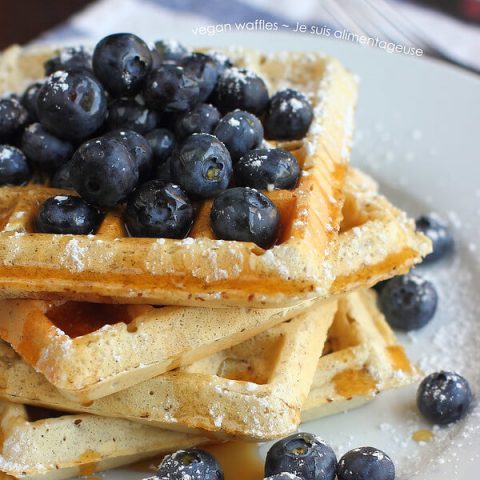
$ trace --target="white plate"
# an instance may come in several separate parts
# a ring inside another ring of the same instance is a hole
[[[435,211],[448,218],[454,227],[458,250],[453,258],[433,267],[420,267],[419,272],[433,279],[438,289],[440,298],[438,313],[432,323],[420,332],[401,337],[412,358],[418,361],[427,373],[440,368],[457,370],[468,378],[474,392],[478,394],[480,382],[480,311],[479,307],[480,263],[480,78],[434,61],[405,57],[348,43],[304,35],[275,33],[227,34],[210,37],[196,37],[190,32],[182,32],[176,24],[171,31],[161,31],[162,38],[178,38],[186,44],[219,46],[236,45],[260,48],[266,51],[283,50],[318,50],[335,56],[360,76],[360,98],[352,163],[373,174],[389,197],[413,216],[423,212]],[[411,440],[411,433],[422,428],[430,428],[418,416],[415,406],[415,387],[384,394],[366,406],[350,412],[302,425],[301,429],[318,434],[332,445],[339,456],[352,447],[366,445],[376,446],[390,454],[396,463],[398,480],[438,480],[475,479],[480,477],[480,410],[478,406],[467,419],[449,428],[436,429],[433,442],[421,445]],[[142,474],[117,471],[107,475],[108,479],[141,479]]]

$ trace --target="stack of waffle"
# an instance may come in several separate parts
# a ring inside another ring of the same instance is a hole
[[[405,272],[431,250],[428,239],[415,232],[413,222],[378,193],[375,181],[348,165],[356,92],[355,80],[336,60],[315,54],[286,53],[266,55],[251,51],[237,50],[227,52],[236,64],[253,69],[265,79],[272,91],[288,86],[306,92],[314,107],[315,118],[304,140],[276,144],[293,152],[303,169],[297,189],[267,193],[282,213],[280,242],[266,251],[251,243],[216,240],[209,226],[210,201],[202,205],[189,238],[182,240],[128,238],[121,220],[121,209],[108,213],[96,235],[58,235],[34,233],[31,225],[39,204],[49,196],[72,193],[37,184],[0,188],[0,419],[1,437],[0,470],[14,477],[59,479],[116,467],[181,448],[236,439],[256,442],[282,437],[296,430],[300,422],[352,408],[370,400],[381,391],[413,382],[418,376],[376,305],[375,292],[368,288],[380,281]],[[0,91],[19,90],[42,74],[42,64],[52,51],[12,48],[0,55]]]

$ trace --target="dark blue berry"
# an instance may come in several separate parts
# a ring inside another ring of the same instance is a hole
[[[255,73],[249,70],[233,67],[224,70],[218,80],[215,92],[214,99],[216,105],[223,114],[236,109],[245,110],[258,115],[264,112],[267,106],[269,98],[268,91],[265,82]]]
[[[190,110],[199,100],[200,90],[198,81],[193,77],[187,75],[183,68],[175,65],[164,64],[149,74],[146,81],[144,93],[147,105],[153,109],[162,111],[183,112]]]
[[[153,170],[153,154],[151,146],[147,139],[138,133],[132,130],[115,130],[109,133],[105,136],[115,138],[121,142],[126,146],[137,166],[139,173],[139,178],[140,182],[144,181],[150,178]]]
[[[209,56],[215,60],[219,68],[219,73],[222,74],[225,70],[230,68],[233,67],[233,63],[230,58],[227,57],[224,53],[216,51],[209,51]]]
[[[235,110],[234,112],[230,112],[221,119],[214,131],[214,135],[225,144],[234,162],[246,154],[247,152],[260,146],[263,140],[263,128],[259,119],[254,115],[248,112],[239,110]]]
[[[28,181],[31,177],[31,172],[26,158],[22,151],[13,146],[7,145],[0,145],[0,186],[7,185],[20,185]]]
[[[173,156],[169,156],[164,162],[159,164],[156,168],[156,174],[155,178],[159,181],[164,185],[170,183],[174,183],[172,175],[172,168]]]
[[[275,474],[265,478],[264,480],[302,480],[301,478],[294,474],[286,472],[281,472],[283,473]]]
[[[203,450],[194,448],[186,450],[180,450],[172,454],[165,457],[159,467],[157,475],[160,479],[177,480],[223,480],[224,476],[222,469],[214,457],[209,453]]]
[[[71,143],[60,139],[51,134],[39,123],[34,123],[25,129],[21,141],[21,149],[27,157],[36,167],[42,170],[52,171],[59,168],[71,158],[74,149]]]
[[[176,121],[175,126],[175,133],[179,139],[183,139],[195,133],[212,133],[220,120],[221,116],[220,112],[211,104],[199,103],[193,109],[179,116]]]
[[[78,235],[94,233],[98,227],[102,217],[99,211],[77,196],[63,195],[59,195],[49,198],[40,206],[35,219],[36,232],[59,234],[71,234]]]
[[[48,78],[39,91],[37,99],[37,109],[38,117],[43,126],[56,136],[60,138],[76,142],[81,141],[95,133],[104,123],[107,113],[107,100],[102,86],[91,74],[85,71],[68,72],[64,71],[57,71]]]
[[[381,291],[379,299],[380,307],[384,314],[389,324],[398,329],[408,331],[421,328],[427,324],[433,317],[436,311],[438,300],[436,289],[432,283],[413,273],[396,277],[388,281]]]
[[[175,182],[184,188],[187,193],[193,197],[209,198],[217,195],[228,187],[232,174],[232,164],[229,152],[222,143],[215,136],[208,134],[194,134],[186,139],[178,148],[174,153],[172,163],[172,176]]]
[[[294,89],[287,89],[275,93],[270,100],[266,111],[264,124],[266,138],[280,140],[294,140],[303,138],[307,132],[313,119],[313,112],[312,105],[304,94]]]
[[[160,64],[169,62],[174,63],[178,62],[189,54],[189,52],[186,47],[185,47],[178,42],[173,40],[159,40],[154,43],[155,48],[153,54],[155,61],[155,65],[157,68]]]
[[[128,33],[118,33],[104,37],[96,46],[94,50],[92,62],[94,74],[101,82],[109,93],[114,96],[129,96],[135,94],[142,86],[144,81],[152,66],[152,58],[150,50],[146,43],[136,35]]]
[[[384,287],[388,284],[389,280],[383,280],[374,285],[373,288],[379,294],[380,294]]]
[[[218,80],[220,68],[219,64],[211,57],[205,54],[196,52],[185,57],[180,60],[179,65],[183,67],[185,72],[190,76],[195,78],[198,82],[200,91],[198,101],[202,102],[206,100],[214,90]]]
[[[29,115],[29,120],[33,122],[38,120],[37,107],[37,100],[38,94],[44,82],[42,81],[36,81],[27,87],[22,96],[20,101],[27,111]]]
[[[237,184],[241,186],[246,186],[263,190],[286,189],[292,189],[297,185],[300,174],[300,169],[296,158],[288,151],[281,149],[256,149],[250,151],[239,160],[234,166]]]
[[[0,98],[0,142],[8,141],[12,139],[13,136],[22,130],[26,125],[29,116],[27,111],[15,96],[6,97]]]
[[[70,179],[76,191],[89,203],[102,207],[112,207],[126,199],[137,184],[139,177],[138,166],[125,145],[117,139],[110,137],[100,137],[83,143],[73,156],[70,172]]]
[[[61,166],[53,175],[50,183],[51,187],[62,189],[74,189],[74,188],[71,182],[70,175],[70,171],[72,162],[70,160]]]
[[[276,240],[278,235],[280,216],[277,208],[270,199],[262,193],[250,188],[236,187],[225,191],[214,200],[211,211],[211,226],[217,238],[225,240],[234,240],[255,243],[263,248],[270,248]]]
[[[145,137],[150,144],[153,154],[154,163],[159,165],[166,161],[169,156],[171,155],[174,150],[176,144],[174,134],[169,130],[165,128],[159,128],[149,132]]]
[[[371,447],[359,447],[348,452],[339,460],[337,470],[338,480],[395,480],[395,467],[390,457],[382,451]]]
[[[55,56],[46,61],[44,65],[45,71],[45,75],[48,76],[59,70],[72,71],[84,70],[91,71],[92,69],[92,56],[91,51],[82,46],[78,47],[66,47],[59,50]]]
[[[124,129],[133,130],[143,135],[154,129],[157,125],[159,118],[158,113],[148,109],[143,98],[139,94],[133,98],[116,99],[108,106],[108,117],[106,123],[109,129]]]
[[[433,251],[424,258],[424,263],[433,263],[442,258],[454,250],[454,238],[446,222],[437,215],[433,213],[432,214],[421,216],[416,220],[416,229],[429,237],[432,242]]]
[[[265,476],[286,472],[294,474],[305,480],[334,480],[336,473],[337,459],[332,449],[324,442],[315,436],[309,433],[297,433],[283,439],[274,444],[270,449],[267,454],[265,466]]]
[[[473,396],[468,381],[457,373],[451,372],[441,371],[429,375],[420,383],[417,393],[417,406],[421,414],[429,421],[435,424],[443,425],[455,422],[465,416],[469,409]]]
[[[189,199],[180,187],[171,183],[166,184],[158,180],[152,180],[143,184],[130,196],[125,213],[125,220],[128,231],[132,236],[141,237],[183,238],[188,234],[194,219],[194,209]]]

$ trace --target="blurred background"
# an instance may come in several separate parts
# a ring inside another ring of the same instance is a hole
[[[0,50],[13,43],[46,42],[63,43],[94,40],[114,31],[134,31],[147,38],[161,38],[162,25],[175,23],[184,28],[192,28],[224,22],[263,20],[286,22],[300,22],[310,25],[325,25],[336,29],[343,28],[352,32],[423,49],[426,54],[451,62],[476,72],[480,71],[480,0],[276,0],[0,0]]]

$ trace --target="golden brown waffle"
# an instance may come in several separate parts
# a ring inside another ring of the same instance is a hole
[[[2,441],[0,448],[0,471],[18,478],[33,480],[58,480],[81,475],[89,475],[95,472],[118,467],[182,448],[188,448],[206,443],[209,439],[178,432],[169,432],[156,428],[120,419],[106,418],[85,414],[74,415],[25,406],[8,402],[0,402],[0,434]]]
[[[14,298],[70,299],[112,303],[129,303],[210,306],[287,307],[305,299],[326,295],[333,280],[331,265],[340,225],[345,175],[349,155],[356,93],[356,84],[352,77],[336,60],[315,54],[289,53],[262,55],[255,51],[245,50],[235,56],[239,63],[252,68],[264,78],[273,92],[285,83],[306,93],[314,106],[314,120],[304,140],[281,144],[296,155],[303,170],[299,185],[293,190],[267,193],[279,209],[281,220],[279,239],[273,248],[264,250],[252,243],[216,240],[210,226],[209,217],[211,200],[199,205],[197,217],[189,237],[183,240],[131,238],[126,234],[120,207],[107,213],[96,235],[55,235],[34,233],[31,220],[42,200],[61,191],[33,186],[0,190],[0,296]],[[0,66],[3,71],[0,89],[21,88],[29,78],[41,76],[42,61],[53,51],[25,50],[14,47],[4,53]]]
[[[317,340],[307,356],[308,331],[299,327],[306,322],[300,318],[278,326],[226,351],[220,352],[186,367],[162,375],[124,391],[96,401],[89,405],[79,405],[66,399],[40,375],[18,358],[6,344],[0,344],[0,396],[8,400],[100,415],[119,417],[155,425],[165,429],[199,431],[206,430],[222,438],[226,436],[261,441],[287,435],[296,429],[300,421],[300,408],[304,409],[304,420],[352,408],[373,397],[381,391],[411,383],[417,378],[417,371],[409,362],[377,307],[374,292],[360,290],[341,299],[324,349],[323,343]],[[305,384],[311,385],[312,366],[316,369],[313,386],[305,402]],[[297,343],[293,345],[288,338],[295,338]]]
[[[282,321],[289,319],[309,307],[309,302],[286,309],[203,309],[187,307],[171,307],[155,308],[150,306],[98,305],[82,303],[56,303],[34,300],[0,300],[0,338],[8,341],[21,356],[71,399],[86,402],[118,391],[241,342]],[[355,170],[349,169],[346,182],[344,215],[337,253],[339,259],[335,265],[336,278],[329,293],[333,297],[361,286],[369,286],[393,275],[405,272],[424,255],[429,252],[430,244],[423,236],[415,233],[412,222],[378,193],[374,181]]]

